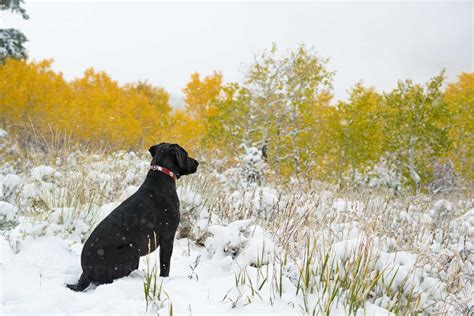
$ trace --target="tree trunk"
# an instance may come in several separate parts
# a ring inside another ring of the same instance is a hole
[[[415,161],[415,146],[417,138],[413,135],[410,139],[409,156],[409,173],[412,180],[415,183],[416,187],[416,191],[418,194],[420,187],[421,179],[419,175],[416,170]]]

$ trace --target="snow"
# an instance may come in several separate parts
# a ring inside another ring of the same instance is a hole
[[[16,218],[17,212],[17,207],[11,204],[6,202],[0,201],[0,221],[12,221]]]
[[[128,185],[123,192],[124,193],[120,196],[120,200],[124,200],[128,198],[128,197],[132,195],[137,191],[139,187],[135,185]]]
[[[444,199],[440,199],[442,200],[439,200],[434,203],[434,207],[430,213],[433,216],[441,215],[449,213],[453,210],[453,208],[450,202]]]
[[[142,285],[144,258],[140,264],[140,269],[128,276],[115,281],[111,284],[97,287],[92,286],[86,293],[76,293],[66,288],[63,284],[76,282],[80,273],[78,248],[72,252],[66,240],[55,237],[42,237],[26,242],[19,253],[14,256],[5,239],[1,239],[2,245],[2,299],[3,313],[27,314],[56,313],[64,314],[87,313],[105,313],[138,314],[144,312],[144,303]],[[187,312],[190,308],[195,313],[232,313],[232,305],[222,303],[223,296],[234,285],[234,275],[227,270],[236,267],[221,260],[203,258],[197,269],[199,280],[188,278],[190,271],[189,266],[200,252],[193,249],[190,254],[182,255],[188,251],[186,239],[175,242],[175,254],[172,259],[172,277],[165,279],[161,279],[172,304],[174,312],[178,314]],[[255,306],[254,312],[276,313],[282,315],[292,313],[292,308],[281,304],[270,309],[263,302]],[[157,261],[157,255],[151,254],[151,262]],[[28,298],[28,305],[20,298]]]
[[[43,166],[38,166],[32,169],[31,172],[31,178],[35,180],[41,181],[45,180],[49,177],[57,175],[55,172],[54,168],[50,167],[52,166],[47,166],[41,165]]]
[[[108,215],[117,207],[120,205],[120,202],[112,202],[110,203],[109,203],[102,205],[98,211],[98,218],[101,219],[105,218]]]
[[[276,190],[272,188],[268,187],[257,187],[256,189],[240,192],[242,191],[235,190],[231,195],[233,207],[237,209],[243,207],[250,207],[260,212],[261,216],[265,216],[275,205],[278,200],[278,194]]]
[[[244,266],[249,265],[255,266],[269,263],[269,259],[272,255],[274,251],[273,241],[269,238],[261,227],[252,223],[252,220],[242,220],[231,223],[227,226],[213,225],[209,227],[209,231],[213,237],[208,238],[206,242],[206,248],[213,258],[221,259],[228,256],[236,259],[239,264]]]
[[[410,273],[415,267],[416,259],[416,255],[406,252],[400,251],[402,252],[389,253],[381,252],[377,261],[376,265],[379,270],[383,271],[384,277],[385,279],[389,280],[393,279],[391,287],[394,290],[398,289],[405,281],[410,275]]]
[[[202,196],[200,194],[193,190],[188,186],[182,186],[177,188],[177,192],[180,200],[180,203],[183,203],[191,205],[198,205],[202,204],[203,200]]]
[[[99,288],[95,292],[93,296],[88,293],[76,294],[64,287],[65,282],[74,282],[81,268],[77,265],[78,256],[71,252],[66,241],[56,237],[42,237],[24,244],[19,254],[7,256],[3,261],[2,270],[2,298],[3,313],[29,314],[48,313],[57,313],[66,314],[84,312],[93,310],[98,313],[105,312],[127,312],[132,313],[137,310],[141,302],[138,296],[140,292],[140,283],[131,282],[132,276],[126,280],[121,280],[105,291]],[[18,298],[25,298],[28,297],[28,304]],[[137,292],[137,298],[132,294]],[[120,286],[125,283],[125,287]],[[137,287],[133,289],[135,283]]]
[[[461,307],[474,306],[472,280],[468,278],[473,273],[474,201],[464,198],[451,199],[428,196],[401,198],[373,194],[343,194],[327,185],[315,183],[320,191],[306,192],[298,186],[295,191],[245,177],[245,172],[261,176],[259,152],[247,148],[246,156],[234,167],[214,178],[211,173],[203,168],[195,175],[178,180],[177,189],[181,204],[181,226],[174,244],[170,278],[157,278],[165,292],[160,300],[154,299],[147,312],[143,288],[143,280],[148,267],[158,266],[159,250],[141,259],[139,269],[111,284],[98,286],[92,285],[83,293],[74,292],[65,287],[65,283],[76,283],[81,273],[80,256],[83,244],[93,227],[125,199],[136,191],[143,180],[149,163],[148,159],[132,153],[118,152],[104,156],[72,154],[63,161],[39,164],[32,168],[27,164],[13,167],[7,164],[0,166],[0,266],[2,314],[145,314],[168,314],[171,307],[174,314],[265,314],[290,315],[304,313],[304,296],[297,290],[307,241],[311,240],[316,252],[312,268],[314,288],[306,294],[311,308],[316,308],[316,302],[327,302],[329,296],[322,291],[321,270],[326,253],[340,267],[345,267],[365,253],[370,254],[368,260],[369,276],[380,273],[384,281],[379,280],[357,312],[358,315],[390,315],[389,309],[396,301],[391,293],[400,293],[399,302],[403,303],[411,293],[420,294],[420,308],[426,308],[426,313],[445,311],[451,314],[461,314]],[[347,290],[341,287],[337,292],[338,300],[330,305],[331,315],[347,315]],[[234,174],[248,182],[238,184],[230,183]],[[329,268],[332,282],[337,278],[336,265]],[[281,296],[276,288],[280,278],[283,285]]]
[[[21,184],[22,181],[20,177],[14,174],[8,174],[4,176],[0,174],[0,198],[6,199],[12,195],[15,190],[16,187]]]

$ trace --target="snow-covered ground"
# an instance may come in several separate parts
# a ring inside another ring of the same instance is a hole
[[[182,206],[182,224],[176,238],[169,279],[157,278],[156,293],[145,299],[144,281],[153,271],[158,259],[157,252],[141,258],[140,267],[129,276],[79,293],[67,289],[64,284],[76,282],[80,274],[80,253],[84,242],[94,225],[137,189],[143,180],[149,163],[148,157],[132,153],[86,154],[78,152],[43,156],[33,154],[19,155],[5,133],[0,138],[1,165],[0,170],[0,284],[1,314],[74,314],[79,313],[172,314],[321,314],[329,311],[333,315],[377,315],[421,312],[427,314],[442,312],[453,314],[467,313],[474,306],[473,272],[474,201],[468,196],[437,197],[400,195],[396,196],[374,190],[342,193],[327,185],[317,183],[310,186],[242,185],[239,170],[234,169],[218,174],[208,173],[204,162],[197,174],[178,181],[178,191]]]

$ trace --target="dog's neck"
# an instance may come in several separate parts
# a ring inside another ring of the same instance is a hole
[[[176,183],[175,179],[170,176],[169,175],[162,172],[149,169],[145,180],[144,183],[148,183],[149,187],[150,188],[154,190],[160,190],[165,187],[169,186],[175,189],[176,189]]]
[[[179,174],[178,174],[167,168],[159,165],[150,165],[150,171],[159,172],[164,174],[168,176],[174,180],[175,181],[179,178]]]

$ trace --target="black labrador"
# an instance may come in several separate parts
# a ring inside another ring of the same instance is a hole
[[[82,291],[88,287],[91,282],[98,284],[110,283],[115,279],[128,275],[134,270],[138,268],[140,256],[144,256],[160,247],[160,276],[169,277],[171,255],[172,255],[174,237],[180,220],[179,201],[176,190],[175,180],[184,175],[188,175],[196,172],[199,163],[194,159],[189,157],[186,151],[177,144],[163,143],[150,147],[149,151],[153,158],[149,171],[144,182],[138,190],[115,209],[95,228],[84,245],[81,256],[82,275],[76,285],[67,285],[71,290]]]

